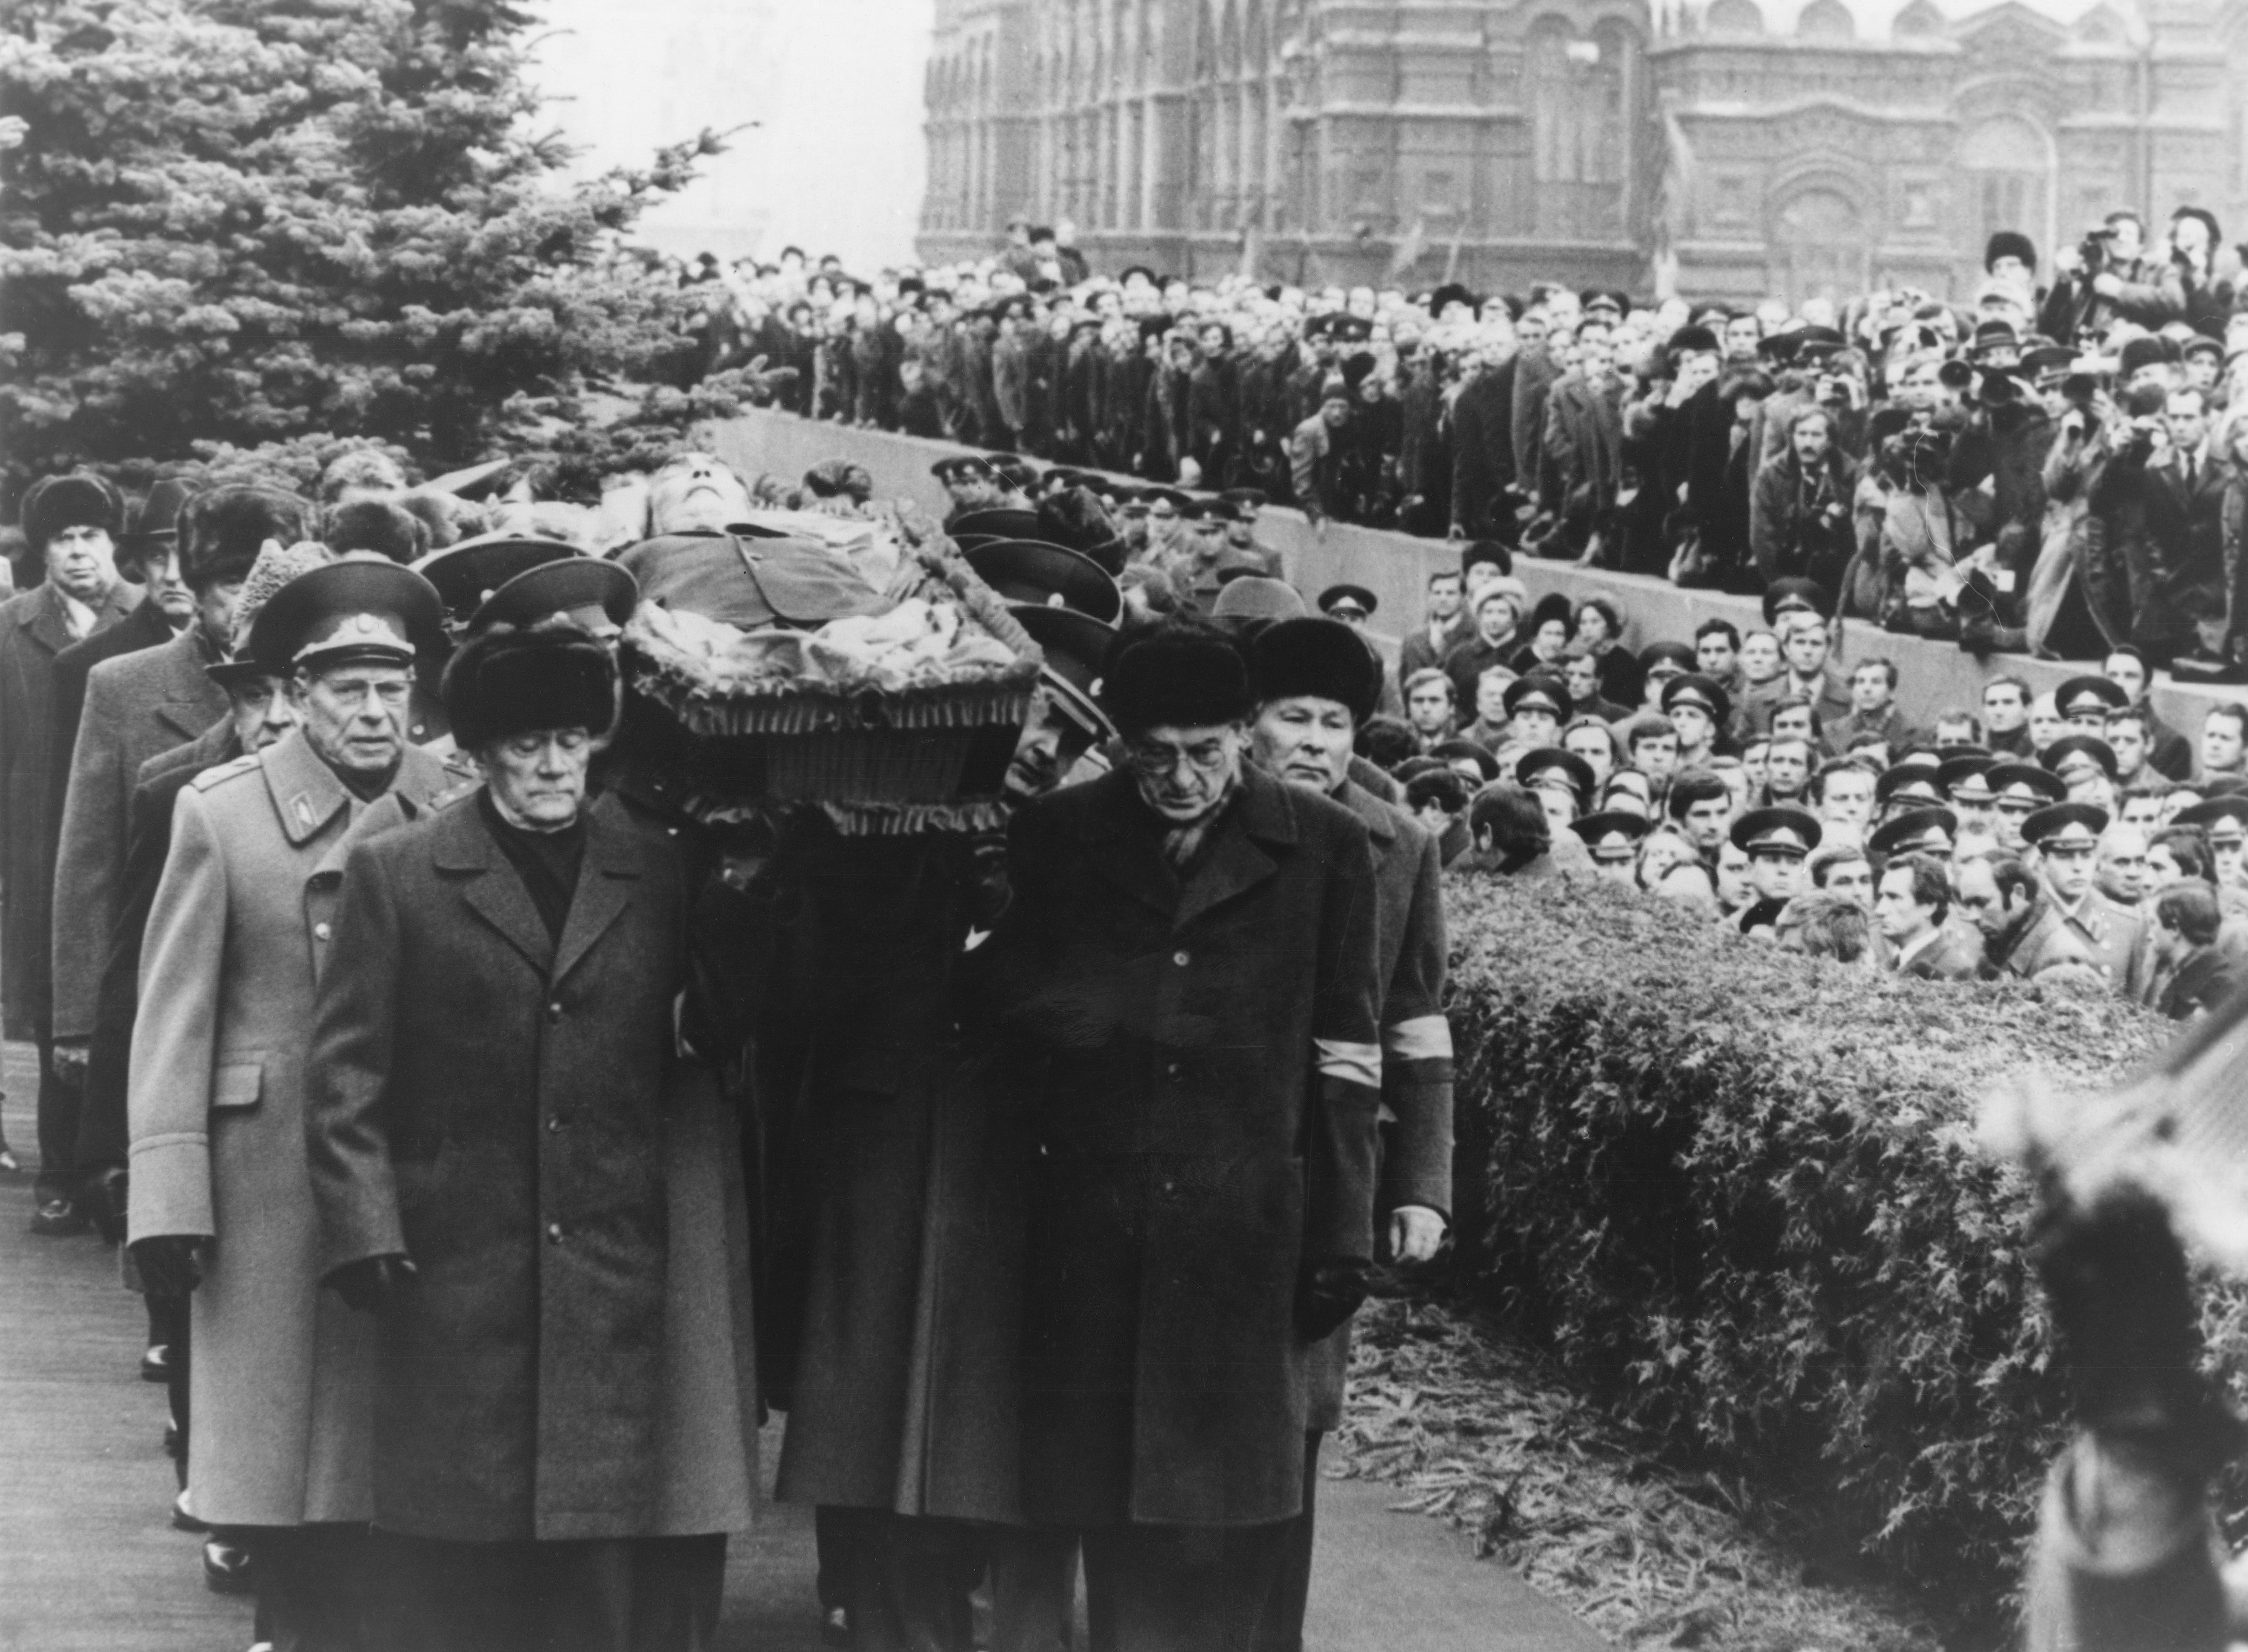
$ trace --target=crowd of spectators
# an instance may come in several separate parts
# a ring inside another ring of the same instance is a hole
[[[1826,610],[1987,651],[2090,660],[2117,645],[2213,676],[2238,668],[2243,649],[2235,574],[2247,511],[2247,312],[2235,307],[2238,257],[2208,212],[2187,206],[2155,230],[2123,210],[2049,261],[2021,234],[1991,236],[1981,280],[1964,303],[1893,289],[1836,301],[1701,303],[1539,283],[1519,294],[1182,278],[1139,266],[1096,276],[1065,236],[1019,223],[998,256],[972,264],[857,276],[789,247],[774,264],[703,262],[688,278],[709,285],[702,361],[786,368],[779,401],[802,415],[951,440],[1140,482],[1118,492],[1127,502],[1251,489],[1311,514],[1755,594],[1782,578],[1813,580]]]

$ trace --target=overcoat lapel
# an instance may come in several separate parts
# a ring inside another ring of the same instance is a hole
[[[1177,909],[1182,894],[1177,877],[1162,854],[1158,831],[1137,798],[1131,776],[1120,772],[1093,783],[1125,795],[1102,806],[1086,809],[1081,816],[1091,853],[1087,858],[1094,873],[1167,918]]]
[[[586,815],[586,840],[579,874],[555,958],[552,978],[558,982],[565,978],[624,911],[640,874],[627,842],[599,812]]]
[[[1240,792],[1226,818],[1217,824],[1217,838],[1206,858],[1190,874],[1175,915],[1174,928],[1183,928],[1196,918],[1271,878],[1278,865],[1266,846],[1290,847],[1298,840],[1292,809],[1285,784],[1251,770],[1244,772]]]
[[[459,885],[463,901],[477,916],[511,943],[543,977],[554,953],[545,928],[519,877],[514,875],[483,824],[476,804],[465,802],[445,811],[432,843],[433,863],[441,875]]]

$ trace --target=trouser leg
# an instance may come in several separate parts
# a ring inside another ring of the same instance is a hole
[[[192,1357],[191,1315],[187,1299],[149,1298],[149,1301],[166,1325],[171,1353],[166,1380],[168,1407],[177,1441],[175,1459],[181,1487],[188,1485],[190,1433],[189,1374]]]
[[[631,1542],[634,1566],[631,1625],[631,1652],[709,1652],[715,1646],[723,1607],[728,1537],[722,1533],[634,1539]]]
[[[970,1652],[973,1640],[970,1594],[984,1570],[984,1552],[979,1530],[965,1523],[867,1510],[855,1523],[847,1602],[854,1652]]]
[[[1093,1652],[1240,1652],[1271,1590],[1272,1572],[1285,1523],[1238,1527],[1134,1525],[1089,1529],[1082,1535]]]
[[[726,1543],[725,1534],[621,1539],[469,1543],[376,1532],[370,1538],[370,1652],[708,1652],[715,1644],[723,1594]]]
[[[1318,1482],[1318,1457],[1324,1433],[1309,1430],[1306,1436],[1306,1459],[1302,1511],[1296,1518],[1279,1525],[1271,1559],[1271,1586],[1255,1618],[1253,1638],[1243,1642],[1255,1652],[1301,1652],[1315,1535],[1315,1493]]]
[[[823,1505],[815,1509],[815,1541],[817,1559],[816,1590],[822,1613],[848,1607],[853,1539],[863,1514],[862,1511]]]
[[[367,1529],[360,1525],[321,1524],[287,1527],[260,1527],[236,1533],[252,1553],[259,1606],[276,1652],[364,1652],[367,1540]]]
[[[56,1073],[52,1059],[52,1038],[42,1029],[36,1039],[39,1065],[39,1084],[37,1103],[37,1131],[41,1163],[35,1182],[35,1197],[42,1202],[58,1197],[76,1198],[79,1188],[76,1170],[80,1095],[78,1086],[64,1083]]]
[[[1070,1645],[1077,1562],[1077,1533],[1066,1529],[1036,1527],[1001,1527],[986,1535],[991,1579],[992,1622],[990,1652],[1060,1652]]]

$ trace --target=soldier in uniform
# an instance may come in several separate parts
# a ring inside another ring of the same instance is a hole
[[[1815,816],[1805,810],[1787,805],[1776,805],[1746,812],[1732,824],[1729,840],[1749,857],[1749,881],[1756,896],[1731,922],[1744,936],[1769,933],[1788,901],[1802,891],[1804,864],[1809,853],[1819,847],[1824,832]]]
[[[2023,838],[2039,852],[2042,883],[2038,912],[2004,958],[2003,968],[2016,975],[2031,978],[2048,969],[2073,963],[2090,968],[2114,991],[2139,1002],[2145,997],[2146,948],[2142,915],[2112,902],[2094,887],[2094,861],[2109,816],[2097,805],[2073,801],[2053,804],[2031,814],[2023,825]]]
[[[129,1145],[127,1104],[130,1048],[139,1002],[139,968],[147,923],[168,855],[174,803],[180,792],[206,771],[267,748],[296,726],[297,716],[280,674],[259,662],[245,648],[204,668],[228,701],[228,714],[191,740],[151,757],[139,766],[128,809],[117,905],[103,959],[89,1045],[78,1158],[99,1198],[98,1215],[121,1241],[126,1234]],[[204,1526],[186,1507],[191,1374],[188,1302],[148,1292],[151,1320],[162,1325],[168,1353],[163,1367],[171,1416],[166,1437],[177,1465],[181,1491],[174,1522],[194,1529]],[[235,632],[244,638],[264,600],[287,580],[282,570],[312,566],[327,559],[316,545],[293,552],[268,544],[242,586],[235,609]],[[207,1536],[202,1556],[207,1584],[217,1593],[238,1593],[251,1587],[248,1552],[223,1534]]]
[[[178,794],[167,860],[148,919],[128,1093],[131,1252],[148,1290],[194,1299],[189,1505],[203,1522],[241,1531],[254,1557],[259,1595],[277,1646],[359,1649],[362,1538],[369,1514],[370,1345],[366,1321],[319,1287],[322,1249],[305,1155],[305,1067],[317,981],[329,957],[338,887],[349,847],[416,815],[447,782],[442,764],[407,741],[405,725],[416,657],[441,645],[441,601],[425,579],[387,560],[325,564],[289,582],[264,606],[250,632],[250,654],[288,677],[301,726],[266,750],[207,771]]]
[[[1951,856],[1957,829],[1957,818],[1952,811],[1939,805],[1909,809],[1891,817],[1867,840],[1866,849],[1877,860],[1900,856],[1925,855],[1947,862]]]
[[[1964,753],[1944,759],[1937,771],[1938,785],[1957,819],[1958,842],[1977,852],[1990,852],[1998,848],[1997,795],[1988,778],[1998,761],[1987,753]]]
[[[222,659],[232,640],[234,600],[250,567],[268,541],[288,545],[304,538],[312,513],[304,501],[270,490],[230,486],[188,499],[181,513],[177,551],[161,545],[149,560],[152,580],[182,586],[189,600],[188,623],[158,644],[82,667],[83,705],[58,706],[57,746],[75,730],[74,749],[58,751],[68,781],[61,798],[52,949],[55,1059],[58,1071],[82,1086],[93,1030],[100,977],[120,900],[131,797],[142,763],[210,729],[228,711],[227,692],[206,668]],[[130,621],[67,650],[58,661],[58,675],[74,661],[134,625]],[[145,601],[134,620],[158,604]]]
[[[2066,796],[2066,784],[2038,764],[2027,760],[1998,763],[1985,772],[1985,781],[1993,792],[1993,819],[1998,847],[2007,853],[2019,853],[2025,847],[2023,827],[2030,816],[2043,807],[2063,801]]]
[[[1635,882],[1637,847],[1651,827],[1646,817],[1616,810],[1604,810],[1577,819],[1572,828],[1589,850],[1597,876],[1630,888]]]
[[[2041,753],[2040,763],[2064,782],[2068,800],[2093,804],[2113,816],[2116,811],[2119,767],[2114,751],[2098,735],[2070,734],[2053,742]]]
[[[1453,1137],[1452,1044],[1442,1004],[1447,963],[1438,844],[1405,810],[1374,796],[1349,778],[1355,729],[1372,713],[1377,675],[1356,634],[1334,621],[1307,618],[1278,624],[1258,635],[1251,652],[1258,709],[1251,729],[1251,757],[1261,769],[1342,804],[1365,824],[1374,847],[1384,1121],[1376,1217],[1383,1253],[1392,1261],[1429,1261],[1443,1240],[1450,1210]],[[1303,1511],[1291,1525],[1273,1590],[1264,1601],[1251,1644],[1265,1652],[1295,1652],[1300,1648],[1312,1561],[1318,1453],[1324,1434],[1340,1424],[1350,1333],[1347,1323],[1319,1347],[1307,1430]],[[1586,768],[1568,753],[1546,754]]]

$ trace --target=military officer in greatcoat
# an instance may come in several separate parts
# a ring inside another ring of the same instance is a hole
[[[1441,858],[1436,839],[1402,808],[1376,798],[1349,778],[1355,730],[1374,710],[1380,669],[1356,632],[1334,620],[1305,618],[1272,626],[1255,640],[1251,661],[1258,708],[1251,728],[1253,760],[1260,769],[1344,805],[1366,826],[1374,856],[1382,1058],[1382,1148],[1377,1209],[1382,1253],[1392,1261],[1429,1261],[1443,1240],[1450,1205],[1453,1117],[1452,1043],[1442,1007],[1448,958],[1441,893]],[[1348,1324],[1318,1347],[1306,1438],[1303,1511],[1292,1525],[1271,1593],[1261,1606],[1253,1645],[1263,1652],[1296,1652],[1300,1647],[1311,1571],[1318,1453],[1324,1434],[1340,1425],[1348,1359]]]
[[[387,560],[351,559],[301,573],[265,603],[249,639],[252,654],[285,671],[300,725],[270,748],[201,774],[175,801],[171,841],[147,927],[128,1082],[129,1245],[148,1291],[193,1298],[189,1505],[196,1518],[243,1536],[253,1555],[260,1601],[277,1644],[352,1652],[362,1646],[360,1613],[364,1524],[369,1517],[370,1340],[367,1321],[320,1286],[322,1256],[305,1135],[305,1062],[317,980],[332,961],[338,884],[351,846],[415,817],[446,783],[442,765],[407,741],[405,725],[417,655],[440,643],[441,602],[425,579]]]
[[[1023,1505],[1029,1520],[1079,1532],[1095,1635],[1119,1649],[1219,1649],[1256,1618],[1303,1502],[1308,1385],[1314,1350],[1362,1301],[1374,1255],[1381,1057],[1375,874],[1366,825],[1345,806],[1245,764],[1251,696],[1242,655],[1230,641],[1197,627],[1172,627],[1126,645],[1107,672],[1103,695],[1123,737],[1127,763],[1103,778],[1038,799],[1015,813],[1009,840],[1010,907],[985,949],[986,1001],[1032,1073],[1025,1105],[1032,1137],[1025,1272]]]
[[[2110,990],[2142,1002],[2145,997],[2146,946],[2142,915],[2110,901],[2094,887],[2094,869],[2100,839],[2109,823],[2107,812],[2094,805],[2074,801],[2053,804],[2030,815],[2023,823],[2023,836],[2038,852],[2042,882],[2037,912],[2002,962],[2005,970],[2026,978],[2066,963],[2083,966],[2095,972]]]

